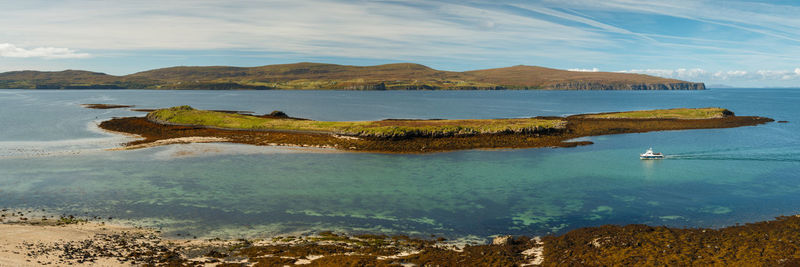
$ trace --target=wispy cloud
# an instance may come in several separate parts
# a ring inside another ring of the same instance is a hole
[[[9,43],[0,43],[0,57],[19,58],[45,58],[49,59],[70,58],[86,58],[90,56],[88,53],[79,53],[74,50],[66,48],[48,47],[38,47],[27,49],[18,47]]]
[[[795,16],[800,12],[800,7],[786,4],[776,4],[759,1],[727,1],[723,2],[708,0],[674,0],[670,1],[648,0],[610,0],[604,1],[582,0],[562,0],[554,1],[548,1],[566,7],[621,12],[632,12],[668,16],[731,27],[794,41],[798,41],[797,33],[800,28],[800,17]]]
[[[588,55],[580,47],[590,43],[599,46],[611,44],[600,34],[577,27],[563,25],[539,18],[510,14],[501,8],[478,8],[468,3],[415,1],[407,2],[383,1],[346,1],[309,0],[260,2],[244,1],[169,1],[136,1],[107,3],[76,1],[42,4],[43,9],[0,10],[0,25],[12,25],[0,35],[24,36],[27,43],[55,42],[61,46],[98,50],[179,49],[233,49],[323,56],[385,58],[399,59],[430,56],[458,58],[467,55],[489,59],[509,52],[502,49],[511,49],[514,54],[536,55],[541,56],[561,54],[565,51]],[[533,46],[540,49],[519,49]]]

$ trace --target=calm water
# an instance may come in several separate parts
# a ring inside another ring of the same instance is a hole
[[[800,89],[718,89],[694,92],[493,91],[438,92],[432,91],[367,92],[327,91],[42,91],[0,90],[0,208],[40,208],[59,213],[95,215],[130,220],[138,224],[160,227],[171,233],[227,237],[258,236],[314,230],[331,230],[444,235],[449,237],[486,236],[503,233],[534,235],[562,232],[583,226],[638,223],[657,225],[717,227],[800,213],[800,109]],[[465,151],[419,155],[313,152],[290,149],[219,144],[177,145],[131,151],[105,151],[131,139],[98,131],[94,123],[116,116],[144,115],[126,110],[95,110],[80,108],[81,103],[133,104],[145,109],[188,104],[197,108],[247,110],[264,113],[279,109],[293,116],[324,120],[374,120],[388,118],[487,118],[520,117],[659,108],[722,106],[742,115],[759,115],[792,122],[740,128],[664,132],[593,137],[594,145],[575,148]],[[650,146],[672,157],[661,161],[640,161],[637,155]]]

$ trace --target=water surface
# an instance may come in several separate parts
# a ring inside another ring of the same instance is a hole
[[[756,115],[791,121],[800,114],[795,106],[800,100],[800,89],[715,89],[706,91],[609,92],[589,91],[395,91],[386,92],[328,91],[177,91],[109,90],[54,91],[0,90],[0,208],[43,208],[51,212],[109,217],[134,221],[139,224],[161,227],[171,233],[188,233],[199,236],[248,237],[316,230],[329,230],[444,235],[450,237],[558,233],[584,226],[637,223],[695,227],[717,227],[800,213],[800,129],[795,122],[728,129],[677,131],[592,137],[593,145],[575,148],[498,150],[476,150],[417,155],[353,153],[217,144],[176,145],[130,151],[105,151],[130,138],[97,131],[94,123],[116,116],[143,116],[125,109],[97,110],[80,108],[81,103],[133,104],[140,108],[156,108],[188,104],[201,109],[248,110],[263,114],[279,109],[292,116],[323,120],[372,120],[395,118],[479,119],[571,114],[659,108],[721,106],[743,115]],[[640,161],[637,156],[650,146],[669,155],[668,160]]]

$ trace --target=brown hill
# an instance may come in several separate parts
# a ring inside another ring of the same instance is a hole
[[[58,82],[75,83],[111,81],[116,77],[102,73],[76,70],[64,70],[66,71],[50,72],[28,71],[19,71],[0,73],[0,80],[14,79],[17,80],[25,80],[37,82],[60,81]]]
[[[251,67],[210,66],[206,67],[175,67],[151,70],[124,76],[114,76],[101,73],[82,71],[43,72],[27,71],[0,73],[0,88],[120,88],[167,89],[338,89],[361,90],[387,90],[446,89],[453,90],[476,89],[571,89],[594,90],[669,90],[678,89],[703,90],[703,84],[638,74],[599,72],[577,72],[530,66],[519,66],[462,72],[440,71],[419,64],[403,63],[372,66],[354,66],[314,63],[297,63]]]
[[[320,80],[342,80],[359,79],[381,81],[387,80],[444,79],[455,77],[462,74],[457,72],[438,71],[422,65],[406,63],[379,65],[375,66],[353,66],[317,63],[296,63],[290,64],[269,65],[249,68],[216,66],[206,67],[173,67],[140,72],[129,76],[132,77],[141,77],[158,80],[184,81],[189,80],[209,80],[231,78],[247,79],[267,81]]]
[[[641,74],[602,72],[587,72],[569,71],[533,66],[520,65],[511,67],[471,71],[465,73],[473,76],[478,81],[498,84],[510,87],[526,87],[554,89],[652,89],[639,87],[655,87],[660,85],[668,87],[663,89],[681,89],[676,87],[685,86],[689,89],[705,89],[701,84],[693,83]]]
[[[17,71],[0,73],[0,88],[21,89],[113,89],[136,88],[146,88],[158,82],[134,78],[126,79],[122,77],[110,75],[103,73],[78,70],[66,70],[64,71],[49,72],[33,71]]]

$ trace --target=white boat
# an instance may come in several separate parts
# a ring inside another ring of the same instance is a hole
[[[665,156],[661,153],[654,153],[652,149],[653,148],[649,148],[644,154],[640,154],[640,159],[644,160],[657,159],[663,159],[664,157]]]

